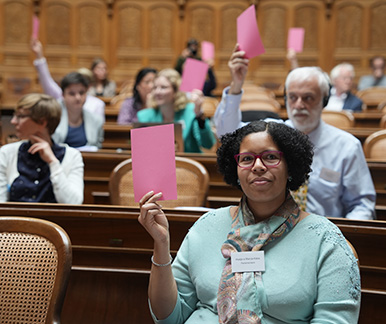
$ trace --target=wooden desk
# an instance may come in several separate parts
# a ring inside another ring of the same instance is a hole
[[[130,149],[131,145],[130,144],[130,132],[132,128],[132,125],[121,125],[114,123],[110,123],[106,122],[104,125],[104,140],[101,146],[105,149]]]
[[[85,168],[84,176],[85,182],[85,194],[84,203],[89,204],[99,203],[102,204],[109,204],[108,189],[108,183],[110,174],[114,167],[122,161],[131,157],[130,151],[124,149],[120,154],[113,150],[101,150],[97,152],[82,152]],[[233,204],[237,204],[241,196],[241,192],[225,183],[222,176],[217,170],[216,153],[177,153],[178,156],[191,158],[203,164],[206,168],[210,176],[210,184],[207,207],[216,208]],[[379,219],[386,219],[386,213],[382,206],[386,206],[386,161],[368,160],[368,164],[377,193],[377,214]]]
[[[105,117],[106,123],[116,124],[118,116],[119,112],[119,108],[115,107],[107,107],[106,105],[105,112]]]
[[[70,237],[73,248],[73,266],[62,315],[62,324],[78,324],[82,323],[105,324],[135,323],[140,324],[151,323],[147,302],[147,287],[153,243],[151,238],[139,224],[137,219],[139,208],[127,208],[116,206],[9,203],[1,203],[0,208],[0,215],[36,217],[52,221],[63,227]],[[386,300],[386,222],[376,221],[357,221],[345,219],[331,218],[355,248],[359,256],[362,285],[362,300],[360,324],[380,323],[384,317],[383,310]],[[197,219],[201,216],[202,212],[182,210],[164,209],[170,224],[172,254],[175,254],[188,230]]]
[[[357,113],[353,113],[353,115],[355,119],[355,127],[364,128],[379,128],[380,124],[380,121],[383,115],[383,113],[377,110],[373,111],[366,111]]]

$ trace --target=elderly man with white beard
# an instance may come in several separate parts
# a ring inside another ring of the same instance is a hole
[[[303,205],[306,211],[332,217],[341,217],[367,220],[375,218],[375,207],[376,193],[364,155],[360,141],[350,134],[325,123],[321,118],[322,109],[328,104],[330,85],[327,74],[317,67],[301,67],[293,70],[288,74],[285,84],[285,95],[288,118],[284,123],[307,134],[314,146],[314,155],[310,177],[306,189],[306,201]],[[221,102],[217,108],[214,119],[218,137],[245,125],[241,120],[241,112],[239,107],[243,92],[242,88],[248,69],[249,60],[244,57],[246,52],[239,50],[237,44],[228,63],[232,78],[231,85],[224,89]],[[262,152],[253,152],[257,155]]]

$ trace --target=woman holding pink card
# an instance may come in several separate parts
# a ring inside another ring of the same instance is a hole
[[[346,324],[357,323],[360,309],[360,275],[356,257],[339,229],[325,217],[302,211],[289,192],[298,189],[309,177],[313,154],[312,145],[307,135],[282,123],[255,121],[221,137],[221,145],[217,152],[217,163],[226,183],[240,189],[243,194],[239,205],[226,207],[210,211],[201,217],[188,232],[173,262],[170,252],[170,237],[168,221],[159,202],[162,193],[152,191],[144,195],[140,201],[139,221],[154,239],[154,247],[149,288],[149,305],[155,323],[170,324],[188,323],[267,324],[333,323]]]
[[[187,97],[185,93],[179,90],[181,82],[180,74],[175,69],[164,69],[159,72],[155,78],[151,101],[152,107],[141,110],[137,112],[138,121],[146,123],[152,122],[159,123],[182,123],[182,134],[184,141],[184,148],[185,152],[202,152],[202,147],[206,149],[212,148],[216,141],[215,137],[211,128],[209,120],[204,116],[202,110],[203,96],[202,91],[196,89],[191,92],[190,101]]]

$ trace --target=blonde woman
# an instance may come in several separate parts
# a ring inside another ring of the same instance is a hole
[[[60,121],[61,117],[61,108],[57,100],[48,95],[35,93],[22,97],[18,103],[11,123],[15,126],[16,134],[21,141],[5,145],[0,148],[0,202],[12,201],[27,202],[44,202],[78,204],[83,203],[83,191],[84,185],[83,180],[84,166],[81,154],[79,151],[64,144],[60,145],[55,143],[51,137]]]
[[[170,123],[179,122],[183,124],[183,135],[185,152],[201,152],[201,146],[209,150],[215,144],[215,138],[210,126],[209,120],[206,119],[201,109],[203,100],[203,96],[202,91],[198,90],[192,91],[190,101],[184,92],[179,91],[179,87],[181,83],[181,78],[179,73],[173,69],[164,69],[159,72],[156,77],[154,83],[154,87],[152,93],[152,107],[141,110],[137,113],[138,122],[159,122]]]

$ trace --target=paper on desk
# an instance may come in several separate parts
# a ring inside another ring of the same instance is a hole
[[[266,53],[260,36],[256,19],[255,5],[252,5],[242,13],[237,19],[237,43],[239,44],[240,50],[245,51],[245,57],[250,59],[259,55]]]
[[[175,155],[174,124],[167,124],[165,125],[155,126],[132,129],[131,134],[132,173],[133,177],[134,197],[137,203],[143,196],[143,195],[152,190],[156,193],[161,192],[164,194],[161,200],[173,200],[177,199],[177,189],[176,174]]]
[[[190,92],[194,89],[204,90],[203,89],[207,73],[209,67],[208,64],[202,61],[191,58],[187,58],[185,62],[183,67],[182,78],[180,89],[179,91]]]
[[[201,56],[203,61],[213,60],[215,55],[215,48],[213,42],[203,41],[201,43]]]
[[[39,27],[40,23],[39,18],[35,15],[33,15],[32,22],[32,38],[34,39],[38,39],[39,31]]]
[[[292,49],[296,52],[299,53],[303,51],[304,36],[305,32],[304,28],[290,28],[288,32],[287,47],[287,49]]]

